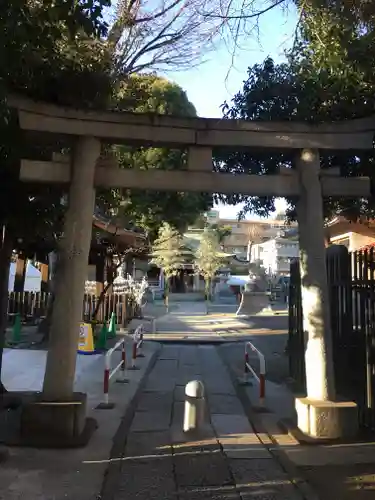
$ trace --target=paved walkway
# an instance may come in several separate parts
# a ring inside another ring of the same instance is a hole
[[[226,367],[213,346],[181,345],[165,345],[139,397],[132,422],[128,427],[126,435],[118,436],[121,445],[111,462],[103,493],[103,500],[121,500],[131,498],[139,500],[202,500],[206,499],[221,500],[302,500],[303,496],[268,450],[264,447],[250,424],[238,399]],[[202,379],[205,385],[208,407],[206,428],[196,440],[188,439],[182,432],[184,385],[192,379]]]
[[[16,447],[9,448],[9,457],[0,467],[0,500],[99,500],[99,495],[113,444],[113,440],[124,418],[147,371],[149,365],[154,360],[155,353],[159,346],[154,343],[147,343],[143,350],[145,357],[136,361],[140,369],[135,371],[127,371],[126,376],[130,383],[117,385],[112,378],[109,393],[110,401],[116,404],[112,410],[96,409],[97,405],[103,401],[103,381],[104,355],[78,356],[75,389],[88,393],[88,416],[97,419],[98,428],[86,447],[73,449],[40,449]],[[40,390],[42,385],[46,355],[44,351],[14,349],[5,351],[2,377],[5,385],[9,390],[33,391]],[[19,412],[15,411],[0,411],[0,453],[2,440],[10,438],[12,432],[18,430]],[[113,356],[113,366],[117,365],[120,360],[121,353],[116,351]],[[130,359],[131,343],[128,344],[128,354]]]
[[[194,302],[186,301],[182,301],[180,302],[171,302],[171,305],[176,305],[175,309],[172,308],[170,313],[168,315],[169,318],[178,317],[193,316],[197,316],[206,315],[207,310],[205,301],[198,301]]]
[[[286,356],[272,356],[272,350],[278,350],[281,354],[282,343],[277,344],[277,340],[280,336],[254,337],[253,342],[266,356],[267,375],[265,404],[269,411],[265,413],[252,414],[252,418],[258,431],[272,436],[273,442],[276,446],[273,451],[279,454],[280,459],[292,463],[294,467],[315,492],[320,500],[373,500],[375,496],[375,439],[370,436],[366,439],[357,442],[343,443],[307,445],[300,444],[293,436],[285,432],[285,427],[279,425],[280,420],[289,423],[296,421],[294,396],[283,382],[288,374],[288,361]],[[242,372],[241,353],[241,345],[227,344],[219,347],[219,351],[230,367],[234,376],[240,376]],[[259,405],[259,390],[258,383],[240,389],[252,407]]]
[[[223,342],[237,340],[245,340],[257,334],[261,334],[271,330],[275,333],[286,333],[287,324],[284,319],[277,316],[261,316],[248,319],[235,316],[234,311],[230,312],[226,309],[211,311],[207,314],[205,302],[180,302],[175,304],[176,308],[170,313],[158,318],[156,322],[156,332],[147,333],[146,339],[150,340],[167,341],[175,341]]]

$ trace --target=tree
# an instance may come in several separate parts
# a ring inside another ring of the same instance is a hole
[[[196,273],[202,275],[205,281],[205,294],[208,301],[211,297],[211,284],[216,272],[218,271],[222,264],[222,259],[219,254],[220,250],[220,246],[217,232],[213,229],[209,228],[205,228],[198,248],[195,255],[194,266],[196,270]]]
[[[60,201],[64,191],[57,187],[33,186],[19,182],[19,157],[50,159],[51,152],[60,150],[62,144],[44,141],[33,147],[25,143],[24,136],[19,133],[17,121],[6,107],[6,91],[24,93],[31,97],[59,104],[72,104],[84,106],[101,105],[108,100],[111,90],[109,59],[105,57],[96,37],[106,33],[106,24],[101,20],[102,6],[110,4],[107,0],[88,2],[65,1],[59,0],[52,3],[46,0],[32,1],[5,1],[0,22],[0,56],[2,63],[0,70],[0,103],[1,111],[0,128],[1,132],[0,159],[1,196],[0,201],[0,225],[11,231],[13,240],[26,244],[29,239],[36,241],[46,236],[46,230],[56,232],[63,210]]]
[[[82,106],[102,105],[111,93],[111,80],[109,68],[109,58],[104,57],[105,52],[96,37],[106,34],[106,26],[101,17],[102,5],[108,5],[107,1],[80,2],[59,0],[53,3],[43,0],[33,1],[7,1],[2,4],[2,15],[0,21],[0,58],[2,62],[0,69],[0,130],[1,134],[0,153],[0,184],[1,188],[0,207],[1,246],[0,257],[0,350],[3,345],[6,325],[8,272],[12,249],[22,245],[23,249],[30,250],[38,240],[54,239],[54,234],[59,232],[64,210],[60,201],[64,192],[61,188],[31,185],[19,182],[19,166],[21,157],[48,159],[53,151],[60,151],[63,144],[43,141],[33,146],[25,142],[25,136],[20,133],[16,118],[6,107],[6,94],[9,90],[57,104],[78,104]]]
[[[226,237],[230,236],[232,232],[232,230],[231,226],[227,225],[214,224],[210,226],[212,230],[216,232],[217,238],[220,245],[224,243]]]
[[[52,4],[46,0],[30,1],[14,0],[6,0],[2,8],[0,39],[0,52],[2,63],[0,71],[0,80],[4,91],[9,90],[25,93],[33,98],[64,104],[76,104],[79,97],[81,105],[97,104],[100,99],[107,101],[109,86],[108,74],[110,59],[105,46],[97,37],[106,33],[106,24],[101,21],[102,5],[109,5],[107,0],[84,2],[58,0]]]
[[[18,133],[17,120],[7,111],[4,96],[9,89],[25,94],[31,97],[56,104],[92,108],[106,107],[112,92],[112,77],[117,74],[113,67],[113,53],[110,42],[105,39],[107,27],[102,18],[102,7],[110,4],[108,0],[85,2],[56,0],[53,4],[44,0],[32,1],[21,1],[7,2],[3,8],[0,23],[0,55],[3,63],[0,72],[0,103],[4,120],[0,123],[2,133],[0,177],[3,181],[1,187],[7,195],[1,196],[0,225],[6,229],[1,232],[9,239],[3,241],[2,249],[3,269],[8,269],[11,247],[21,240],[31,249],[36,240],[50,237],[56,243],[55,233],[60,233],[64,210],[60,201],[64,193],[63,189],[30,186],[19,182],[19,160],[21,155],[34,159],[49,159],[53,151],[70,151],[71,143],[47,142],[31,147],[23,142],[24,136]],[[195,197],[194,205],[186,206],[186,194],[180,193],[182,213],[189,217],[199,199]],[[3,319],[0,330],[4,332],[6,308],[5,299],[0,315]],[[5,291],[6,274],[2,273],[1,290]],[[143,28],[143,40],[148,29]],[[165,31],[159,34],[159,39],[165,35]],[[138,57],[145,55],[144,51],[138,53]],[[202,206],[206,207],[206,201],[202,200]],[[24,228],[31,229],[29,234]],[[175,222],[180,223],[181,217]],[[165,28],[171,28],[169,23]],[[177,202],[175,208],[180,208]]]
[[[185,230],[187,226],[193,223],[199,214],[209,209],[212,205],[212,196],[204,193],[194,193],[135,190],[126,190],[117,192],[117,197],[122,201],[118,213],[125,219],[146,230],[151,240],[155,238],[163,222],[168,222],[181,232]],[[128,111],[158,113],[176,116],[196,116],[196,110],[188,99],[186,94],[179,86],[153,74],[133,75],[121,81],[117,93],[116,108]],[[187,153],[184,151],[167,148],[155,148],[116,146],[115,153],[119,161],[121,168],[174,170],[186,167]]]
[[[375,6],[373,2],[366,0],[357,0],[346,2],[339,0],[241,0],[237,2],[223,0],[220,4],[220,10],[212,12],[203,6],[201,12],[208,18],[212,20],[223,20],[225,27],[224,31],[228,36],[227,44],[234,54],[241,45],[241,41],[258,36],[261,22],[267,22],[266,15],[273,10],[279,10],[280,14],[297,11],[298,19],[294,35],[295,46],[299,44],[302,40],[308,44],[308,50],[317,68],[325,68],[333,72],[345,74],[353,69],[373,74],[374,61],[375,13]]]
[[[206,227],[207,223],[207,218],[205,214],[204,213],[200,213],[202,214],[199,214],[195,221],[193,222],[191,226],[196,229],[203,229]]]
[[[151,250],[152,259],[151,263],[156,265],[163,271],[165,279],[165,294],[167,308],[169,301],[169,282],[172,277],[177,275],[180,270],[192,257],[191,251],[185,248],[182,235],[173,227],[169,223],[164,223],[160,228],[157,237],[152,246],[152,252]]]
[[[298,42],[302,40],[309,46],[310,58],[316,68],[324,69],[345,77],[354,72],[360,72],[366,77],[373,79],[373,72],[374,54],[372,49],[375,39],[374,22],[375,8],[373,3],[363,0],[358,0],[351,2],[341,2],[337,0],[328,2],[320,0],[310,0],[301,11],[301,18]]]
[[[223,103],[224,118],[239,118],[251,120],[255,119],[268,121],[272,120],[303,121],[318,123],[325,121],[353,119],[366,116],[374,106],[374,85],[364,81],[359,73],[353,73],[350,79],[325,70],[317,70],[310,60],[305,57],[303,51],[293,51],[287,63],[275,64],[269,57],[261,64],[255,65],[248,70],[248,76],[241,91],[236,94],[231,105]],[[280,166],[293,168],[293,151],[264,151],[255,149],[250,151],[217,151],[215,160],[217,171],[240,172],[265,175],[277,173]],[[329,152],[321,151],[321,164],[323,169],[339,167],[343,176],[373,175],[374,156],[372,151],[345,151]],[[338,211],[345,211],[348,217],[355,218],[361,215],[373,216],[374,212],[374,200],[355,199],[350,200],[328,198],[323,201],[326,217]],[[244,209],[240,215],[250,211],[254,212],[261,216],[267,216],[274,208],[274,199],[270,197],[250,197],[239,195],[221,196],[222,201],[233,204],[244,203]],[[288,217],[294,217],[295,200],[289,199]]]
[[[221,0],[159,0],[126,1],[118,0],[113,15],[113,19],[108,36],[108,44],[113,55],[114,64],[117,72],[121,75],[127,75],[151,70],[163,72],[167,71],[187,69],[202,62],[209,51],[216,47],[215,42],[220,40],[221,29],[227,22],[219,17],[207,17],[207,13],[219,13],[222,4]]]
[[[104,301],[106,295],[110,287],[112,286],[117,275],[117,271],[125,262],[128,255],[132,255],[143,254],[146,250],[146,246],[141,247],[137,248],[130,247],[125,250],[120,250],[115,247],[117,246],[108,245],[107,250],[107,260],[109,256],[111,265],[107,267],[107,274],[106,283],[101,292],[95,305],[95,308],[91,316],[91,320],[96,320],[97,316]]]

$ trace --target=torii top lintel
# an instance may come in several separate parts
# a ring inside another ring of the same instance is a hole
[[[8,96],[8,104],[18,110],[21,129],[75,136],[94,136],[107,142],[155,146],[171,146],[183,148],[191,146],[241,148],[254,147],[284,149],[312,148],[334,150],[347,150],[372,149],[375,129],[375,116],[366,118],[334,123],[314,124],[295,122],[251,121],[204,118],[183,118],[154,114],[144,114],[116,111],[87,111],[67,108],[30,100],[17,96]]]

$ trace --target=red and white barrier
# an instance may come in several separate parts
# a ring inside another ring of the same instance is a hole
[[[145,356],[144,355],[142,351],[143,347],[143,325],[141,325],[142,327],[139,334],[139,339],[137,345],[137,357],[141,358]]]
[[[113,376],[120,370],[121,376],[115,381],[118,383],[126,383],[130,381],[125,378],[125,370],[138,370],[139,368],[136,362],[137,357],[144,357],[142,352],[143,338],[143,324],[141,324],[135,331],[133,335],[132,349],[131,366],[129,367],[126,366],[126,338],[119,340],[114,347],[108,350],[105,356],[104,378],[103,383],[103,402],[99,404],[97,408],[104,409],[110,409],[114,407],[114,403],[109,403],[109,394],[110,382]],[[121,348],[121,360],[116,367],[112,369],[112,355],[117,349]]]
[[[122,375],[115,381],[118,383],[127,383],[128,381],[125,376],[126,364],[126,342],[125,338],[117,342],[115,346],[107,351],[105,358],[104,376],[103,385],[103,402],[97,408],[106,409],[113,408],[114,404],[109,402],[109,391],[110,381],[115,374],[120,370]],[[121,346],[121,360],[116,367],[112,369],[111,364],[112,359],[112,355],[115,351],[119,349]]]
[[[143,323],[136,328],[136,329],[133,335],[132,351],[131,370],[135,370],[139,369],[137,365],[136,361],[138,357],[144,357],[144,356],[142,352],[143,336],[143,328],[144,330]]]
[[[245,349],[244,369],[244,382],[247,383],[248,381],[249,376],[250,372],[249,365],[249,355],[246,348]]]
[[[266,364],[264,355],[250,342],[245,343],[244,364],[244,382],[247,384],[250,372],[259,383],[259,400],[260,406],[263,406],[264,404],[266,393]],[[259,376],[251,366],[249,360],[249,349],[257,354],[259,361],[260,368],[259,369]]]

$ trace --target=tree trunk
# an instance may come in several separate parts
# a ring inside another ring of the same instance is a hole
[[[166,309],[167,312],[169,312],[169,297],[170,281],[170,277],[165,277],[164,296],[164,302]]]
[[[112,285],[113,284],[113,280],[109,282],[107,282],[107,283],[102,291],[100,295],[91,319],[94,320],[95,320],[99,312],[100,308],[104,301],[106,294],[108,290]]]
[[[115,277],[116,277],[116,271],[122,266],[125,261],[125,258],[121,259],[119,259],[119,261],[115,268],[112,262],[112,268],[110,273],[107,273],[107,283],[104,287],[100,295],[94,311],[91,320],[95,320],[98,314],[107,292],[112,285],[113,285]]]
[[[209,282],[207,278],[205,278],[205,299],[207,303],[209,296]]]
[[[3,225],[0,253],[0,374],[1,374],[3,351],[5,340],[7,321],[8,297],[8,287],[10,263],[13,247],[13,239],[11,233]],[[0,381],[0,395],[7,391],[4,386]]]
[[[57,271],[59,259],[59,256],[57,251],[52,252],[48,255],[49,275],[49,294],[47,306],[46,316],[41,322],[38,327],[38,332],[43,334],[42,342],[48,342],[49,338],[49,332],[51,324],[51,320],[53,311],[53,307],[55,298],[56,282]]]

